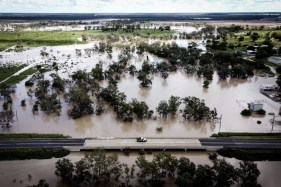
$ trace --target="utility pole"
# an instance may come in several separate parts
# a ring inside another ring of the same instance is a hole
[[[274,113],[273,118],[271,121],[272,125],[271,133],[273,133],[273,129],[275,121],[275,115]]]
[[[219,134],[220,132],[221,126],[222,122],[221,124],[222,120],[222,113],[221,116],[219,119],[219,124],[220,122],[219,129]]]

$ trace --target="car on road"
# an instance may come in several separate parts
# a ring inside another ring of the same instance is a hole
[[[142,137],[138,137],[137,140],[137,142],[146,142],[148,140],[146,138]]]

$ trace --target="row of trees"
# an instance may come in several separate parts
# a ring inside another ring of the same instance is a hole
[[[143,71],[144,66],[140,72],[142,76],[143,72],[147,74],[151,72],[161,72],[165,79],[165,73],[170,71],[174,71],[178,68],[182,68],[188,73],[195,73],[199,76],[202,76],[209,80],[212,80],[214,71],[217,70],[219,77],[224,80],[229,77],[236,78],[240,78],[244,79],[248,77],[254,75],[254,69],[259,69],[264,70],[268,68],[261,62],[250,62],[242,58],[244,57],[239,53],[219,52],[200,54],[200,50],[193,47],[188,48],[188,49],[180,47],[175,43],[169,44],[161,44],[156,42],[152,44],[140,43],[137,47],[137,52],[141,54],[146,51],[147,51],[160,57],[169,59],[170,64],[162,64],[155,66],[157,67],[151,66],[149,72]]]
[[[180,97],[172,96],[171,96],[168,101],[163,100],[162,102],[161,100],[156,110],[161,117],[166,118],[167,118],[168,115],[173,116],[176,114],[181,103],[185,104],[184,108],[185,109],[181,110],[183,116],[185,120],[190,120],[199,121],[205,119],[205,120],[214,119],[217,115],[216,107],[214,110],[210,110],[205,104],[204,100],[200,100],[199,98],[193,97],[186,97],[181,99]]]
[[[179,187],[193,186],[208,187],[212,186],[217,187],[229,187],[236,183],[240,183],[242,187],[257,187],[262,185],[257,183],[257,179],[260,174],[256,164],[250,161],[241,161],[238,168],[236,168],[223,159],[219,159],[216,154],[209,155],[213,166],[199,164],[197,166],[186,157],[177,158],[169,153],[163,152],[155,154],[151,161],[147,160],[144,156],[139,156],[130,168],[127,164],[119,163],[117,155],[107,155],[103,150],[98,150],[90,154],[87,154],[80,160],[73,164],[71,160],[64,158],[57,161],[55,174],[61,178],[63,182],[71,186],[97,185],[108,186],[118,186],[116,185],[127,187],[135,185],[140,186],[147,186],[160,187],[164,185],[166,180],[168,179],[174,182]]]

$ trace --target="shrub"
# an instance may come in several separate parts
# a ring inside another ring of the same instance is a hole
[[[163,127],[157,127],[156,130],[158,132],[162,132],[163,131]]]
[[[266,113],[266,111],[262,109],[259,110],[255,112],[260,115],[265,115]]]
[[[245,109],[243,110],[242,110],[240,114],[244,116],[251,116],[251,110]]]
[[[139,151],[139,155],[144,155],[145,154],[145,150],[144,149],[140,149]]]
[[[26,106],[26,104],[25,100],[23,100],[22,99],[21,104],[22,107]]]
[[[123,150],[125,155],[128,156],[130,155],[130,148],[126,148]]]
[[[25,82],[25,86],[31,87],[35,84],[31,81],[29,80]]]
[[[279,74],[281,74],[281,66],[279,66],[276,68],[276,72]]]

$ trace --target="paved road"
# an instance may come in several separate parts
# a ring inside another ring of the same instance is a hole
[[[191,138],[163,138],[165,139],[157,138],[147,138],[147,142],[136,142],[136,138],[116,138],[102,139],[96,138],[94,139],[30,139],[1,140],[0,141],[0,148],[41,148],[64,147],[78,147],[93,148],[102,147],[106,149],[122,149],[128,147],[135,149],[141,148],[150,149],[200,149],[208,147],[226,147],[249,148],[281,148],[281,139],[239,139],[217,138],[205,138],[201,139]]]
[[[51,148],[69,146],[83,146],[85,141],[84,139],[17,139],[13,140],[0,140],[0,148]]]
[[[207,139],[199,139],[199,140],[203,147],[204,146],[219,146],[228,147],[247,148],[281,148],[281,139],[258,139],[233,139],[223,138],[209,139],[205,138]]]

